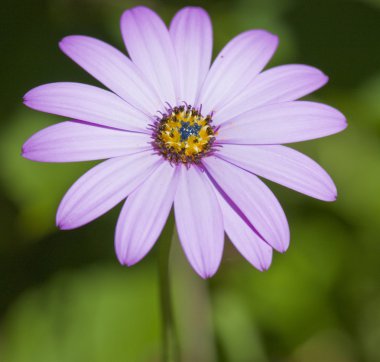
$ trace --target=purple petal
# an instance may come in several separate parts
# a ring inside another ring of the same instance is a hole
[[[346,120],[342,113],[331,107],[320,103],[301,101],[294,101],[268,105],[252,110],[234,118],[223,124],[218,133],[218,142],[222,143],[245,144],[278,144],[302,141],[323,137],[340,132],[346,128]]]
[[[75,182],[63,198],[59,207],[56,218],[58,226],[62,229],[72,229],[83,225],[97,218],[108,211],[135,190],[158,166],[163,158],[151,154],[151,150],[131,155],[111,159],[103,162],[91,169]]]
[[[141,184],[128,198],[123,207],[116,227],[115,242],[116,253],[121,264],[130,266],[141,260],[151,249],[158,238],[166,222],[172,206],[176,189],[177,179],[175,175],[176,168],[171,166],[168,162],[163,162],[146,181]]]
[[[147,126],[150,119],[140,111],[134,108],[116,95],[108,91],[92,86],[79,83],[73,83],[63,82],[43,85],[30,90],[24,97],[24,103],[29,107],[36,110],[76,119],[110,127],[132,131],[143,132],[147,133]]]
[[[203,278],[209,278],[217,271],[222,257],[224,238],[223,220],[221,211],[215,193],[211,184],[206,175],[197,167],[193,166],[188,169],[181,165],[178,187],[174,203],[176,224],[180,240],[185,253],[190,263],[196,272]]]
[[[194,105],[199,89],[205,78],[210,66],[212,51],[212,27],[210,19],[206,11],[201,8],[193,7],[186,7],[179,11],[172,20],[170,27],[170,33],[174,46],[178,62],[179,86],[179,101],[185,101],[189,104]]]
[[[43,162],[70,162],[96,160],[132,154],[152,148],[149,143],[151,139],[149,135],[143,133],[129,132],[91,125],[81,123],[74,121],[67,121],[46,128],[38,132],[28,139],[23,146],[22,153],[23,157],[34,161]]]
[[[223,160],[213,156],[204,158],[203,162],[208,172],[221,193],[231,205],[258,234],[258,235],[272,247],[278,251],[283,252],[288,248],[289,242],[289,229],[286,217],[277,199],[265,184],[258,178],[254,175],[243,170]]]
[[[234,98],[240,95],[264,67],[272,56],[277,46],[278,42],[277,37],[263,30],[253,30],[242,33],[230,41],[220,53],[214,62],[207,76],[201,91],[198,103],[202,104],[203,113],[208,114],[213,111],[216,112],[225,104]]]
[[[313,92],[327,83],[328,77],[316,68],[304,65],[293,64],[279,66],[265,71],[257,76],[249,86],[242,94],[235,98],[214,115],[213,119],[216,124],[222,124],[230,119],[260,106],[267,104],[286,102],[296,100]]]
[[[159,16],[151,10],[143,6],[139,6],[124,12],[121,19],[121,30],[125,45],[132,60],[151,83],[163,102],[169,102],[172,106],[177,103],[176,93],[178,88],[177,79],[177,63],[173,45],[167,28]]]
[[[223,215],[224,228],[231,241],[240,253],[256,268],[261,271],[268,270],[272,261],[272,248],[261,239],[247,224],[230,205],[226,201],[219,193],[218,199]]]
[[[226,144],[218,151],[218,156],[248,171],[312,197],[326,201],[336,201],[337,190],[330,176],[313,160],[299,152],[287,147],[278,145],[261,146],[231,145]]]
[[[130,61],[129,58],[117,49],[102,41],[86,36],[67,36],[60,43],[60,47],[63,52],[94,77],[126,101],[140,110],[149,115],[153,115],[162,106],[159,98],[153,90],[149,82],[146,81],[135,64]]]

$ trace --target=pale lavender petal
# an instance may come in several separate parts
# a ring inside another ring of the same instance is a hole
[[[213,64],[206,78],[199,97],[198,103],[202,104],[202,109],[204,114],[208,114],[212,111],[217,112],[228,102],[237,96],[250,84],[257,75],[265,66],[272,56],[278,44],[278,38],[275,36],[263,30],[253,30],[242,33],[230,41],[219,54]]]
[[[293,101],[263,106],[245,113],[230,120],[222,125],[218,133],[218,142],[222,143],[245,144],[277,144],[297,142],[323,137],[340,132],[347,127],[344,115],[337,110],[329,106],[320,103],[301,101]]]
[[[130,132],[112,129],[99,126],[91,125],[75,121],[67,121],[46,128],[36,133],[25,142],[22,149],[22,156],[33,161],[44,162],[70,162],[95,160],[127,155],[150,149],[151,147],[150,143],[151,139],[149,135],[144,133]]]
[[[33,109],[44,112],[89,122],[110,127],[127,130],[147,133],[147,126],[151,119],[111,92],[89,85],[78,83],[61,82],[42,85],[31,90],[24,96],[24,104]]]
[[[198,167],[193,166],[188,169],[181,165],[178,187],[174,203],[176,224],[180,240],[185,253],[190,263],[196,272],[203,278],[209,278],[217,271],[222,257],[224,237],[223,219],[219,204],[212,186],[206,175]]]
[[[121,264],[130,266],[141,260],[151,249],[158,238],[165,224],[173,203],[174,197],[176,191],[177,177],[175,177],[176,167],[171,166],[168,162],[162,162],[160,166],[133,192],[130,194],[123,207],[117,223],[115,238],[115,247],[118,258]]]
[[[204,158],[203,162],[207,171],[218,189],[239,214],[243,217],[258,234],[262,238],[271,246],[278,251],[283,252],[288,248],[289,242],[289,229],[286,217],[277,199],[270,190],[258,177],[227,162],[214,156]]]
[[[218,195],[218,199],[223,215],[224,228],[230,240],[241,254],[256,268],[261,271],[268,270],[272,261],[272,248],[261,239],[247,224],[219,193]]]
[[[206,11],[201,8],[193,7],[186,7],[179,11],[172,20],[170,27],[170,33],[174,46],[178,62],[179,88],[179,101],[185,101],[189,104],[194,105],[195,100],[201,86],[209,69],[211,60],[213,39],[212,38],[212,27],[210,19]]]
[[[121,30],[125,45],[132,60],[150,81],[161,98],[162,102],[169,102],[172,106],[177,103],[176,93],[178,88],[177,75],[177,63],[173,45],[167,28],[159,16],[151,10],[143,6],[139,6],[124,12],[121,18]]]
[[[111,159],[103,162],[91,169],[75,182],[66,194],[62,200],[57,213],[56,221],[58,226],[62,229],[72,229],[83,225],[97,218],[105,213],[125,198],[139,186],[154,170],[162,161],[161,157],[151,154],[151,150],[135,154]]]
[[[328,174],[314,161],[308,157],[297,151],[287,147],[278,145],[259,146],[241,145],[229,145],[225,144],[218,152],[217,156],[259,176],[261,176],[302,193],[321,200],[328,201],[335,201],[337,193],[334,183]]]
[[[132,63],[128,57],[117,49],[106,43],[97,39],[86,36],[67,36],[59,44],[62,51],[84,69],[107,87],[129,103],[149,115],[153,115],[159,110],[162,105],[159,98],[135,64]]]
[[[234,117],[258,107],[267,104],[286,102],[296,100],[313,92],[327,83],[328,77],[318,69],[310,66],[295,64],[289,64],[275,67],[265,71],[257,76],[247,89],[241,94],[223,107],[214,115],[213,120],[216,124],[221,124]]]

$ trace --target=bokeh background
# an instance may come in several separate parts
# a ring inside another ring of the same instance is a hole
[[[87,226],[68,232],[59,232],[54,225],[55,210],[65,191],[80,174],[91,167],[91,163],[65,164],[40,164],[21,159],[20,154],[21,143],[38,130],[60,119],[26,109],[22,104],[22,95],[33,86],[54,81],[78,81],[95,84],[94,80],[60,52],[56,43],[65,35],[84,34],[97,37],[123,49],[119,28],[119,17],[124,9],[139,4],[151,5],[167,22],[179,8],[188,4],[204,6],[214,21],[215,53],[231,38],[242,31],[253,28],[264,28],[280,36],[279,49],[269,66],[285,63],[303,63],[316,66],[330,76],[329,84],[310,98],[335,106],[347,116],[350,126],[342,134],[294,146],[314,158],[327,169],[336,182],[339,192],[338,201],[332,204],[321,202],[272,184],[288,216],[292,234],[291,248],[284,255],[276,254],[271,269],[264,273],[257,272],[227,242],[223,262],[217,275],[209,281],[202,281],[189,267],[176,240],[172,253],[171,266],[174,288],[175,309],[185,361],[250,361],[325,362],[380,361],[380,47],[380,1],[233,0],[209,1],[47,0],[2,0],[0,8],[1,49],[0,54],[1,89],[0,128],[0,362],[158,361],[160,354],[160,320],[158,300],[156,248],[142,262],[130,269],[119,266],[113,251],[113,234],[119,207]]]

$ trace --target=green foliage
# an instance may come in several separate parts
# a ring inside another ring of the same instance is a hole
[[[133,270],[124,270],[119,267],[106,265],[90,267],[82,271],[73,270],[62,272],[55,276],[44,285],[25,294],[9,311],[5,324],[7,332],[3,351],[6,362],[62,362],[91,361],[95,362],[114,361],[150,361],[159,348],[159,323],[156,276],[149,267],[137,272]]]

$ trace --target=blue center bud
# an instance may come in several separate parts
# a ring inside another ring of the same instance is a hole
[[[200,125],[196,124],[190,125],[190,122],[181,121],[181,126],[179,130],[181,141],[186,141],[190,136],[195,135],[193,136],[198,136],[200,131],[202,127]]]

